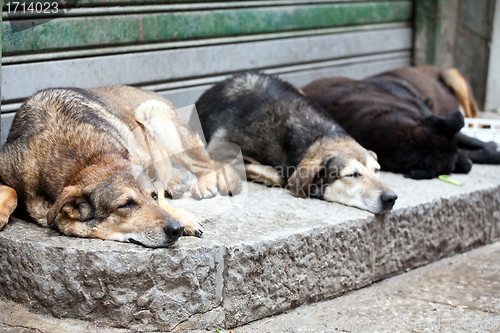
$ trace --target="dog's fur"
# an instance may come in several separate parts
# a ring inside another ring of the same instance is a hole
[[[182,233],[189,235],[200,236],[202,232],[201,224],[189,213],[171,206],[164,200],[165,192],[172,197],[180,197],[187,189],[178,175],[172,174],[172,162],[182,165],[199,178],[198,182],[191,187],[191,194],[198,199],[212,197],[218,192],[218,186],[224,191],[227,184],[217,182],[217,174],[211,170],[211,162],[198,136],[192,134],[172,104],[157,94],[130,87],[120,86],[111,86],[93,89],[51,89],[42,91],[29,98],[17,113],[7,140],[0,154],[0,229],[4,227],[17,202],[17,196],[23,201],[30,216],[40,225],[54,228],[67,235],[115,240],[134,243],[149,247],[165,247],[174,243]]]
[[[195,105],[210,149],[219,142],[233,142],[241,148],[246,164],[247,177],[271,185],[287,185],[295,196],[304,197],[310,196],[358,207],[376,213],[381,213],[392,208],[398,196],[379,180],[379,168],[375,154],[364,149],[358,144],[320,108],[289,84],[278,79],[261,73],[248,72],[238,74],[214,86],[203,94]]]
[[[472,161],[494,163],[498,154],[491,144],[486,144],[458,133],[464,124],[463,117],[458,110],[460,103],[469,117],[477,116],[477,106],[468,83],[457,69],[442,70],[431,66],[402,68],[377,75],[361,81],[344,78],[326,78],[317,80],[302,88],[305,93],[321,106],[363,146],[376,152],[383,170],[401,173],[408,177],[419,179],[436,177],[441,174],[456,172],[466,173],[471,169]],[[488,156],[484,156],[487,149]]]

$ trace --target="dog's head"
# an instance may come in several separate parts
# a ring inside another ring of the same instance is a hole
[[[415,122],[393,129],[392,133],[385,133],[387,137],[392,137],[385,150],[379,152],[380,161],[384,170],[386,170],[403,173],[405,177],[416,179],[429,179],[434,178],[442,174],[448,174],[454,171],[458,171],[462,172],[470,170],[471,167],[470,160],[461,158],[457,151],[457,141],[455,136],[464,125],[464,119],[460,112],[456,111],[446,118],[433,115],[422,118]]]
[[[378,163],[376,154],[363,148],[351,138],[344,138],[335,140],[327,139],[321,140],[311,147],[307,156],[299,165],[288,181],[289,188],[295,196],[304,197],[309,196],[360,208],[378,214],[392,209],[398,196],[379,179],[380,167]]]
[[[91,237],[133,243],[149,247],[167,247],[171,245],[182,235],[184,227],[181,223],[158,206],[158,193],[151,182],[148,186],[139,186],[132,170],[136,165],[123,161],[109,165],[86,168],[86,174],[82,181],[76,185],[66,186],[57,198],[47,214],[47,222],[65,234],[83,237]]]

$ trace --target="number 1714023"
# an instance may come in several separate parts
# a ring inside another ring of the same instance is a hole
[[[28,2],[30,3],[22,2],[8,1],[6,4],[7,13],[58,13],[59,10],[57,2]]]

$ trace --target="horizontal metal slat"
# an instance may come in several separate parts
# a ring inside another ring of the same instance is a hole
[[[1,117],[1,128],[0,145],[4,144],[6,140],[15,115],[15,113],[10,113],[8,114],[2,114]]]
[[[386,54],[345,59],[324,62],[308,65],[300,65],[275,68],[264,71],[271,74],[277,74],[282,78],[290,82],[298,87],[302,86],[318,78],[330,76],[342,76],[360,79],[384,71],[399,67],[410,65],[411,59],[411,52],[405,51]],[[170,100],[179,107],[187,106],[195,103],[202,93],[208,89],[216,82],[223,80],[226,75],[194,80],[187,80],[166,85],[148,86],[142,87],[151,90],[155,90],[161,95]],[[4,143],[6,139],[14,117],[15,113],[1,114],[1,122],[2,128],[1,133],[0,144]],[[11,111],[15,111],[20,107],[20,103],[2,105],[2,112],[6,106]]]
[[[220,75],[241,70],[267,68],[307,63],[380,53],[410,50],[412,46],[412,30],[407,28],[368,31],[255,42],[138,53],[34,63],[10,65],[3,66],[2,101],[10,101],[21,100],[41,89],[58,86],[92,87],[115,84],[141,85],[208,76]]]
[[[361,31],[402,28],[410,26],[409,22],[398,22],[396,23],[387,23],[320,29],[260,34],[241,36],[204,39],[172,42],[143,44],[137,45],[99,48],[95,49],[39,53],[10,56],[2,56],[2,65],[10,64],[63,59],[87,57],[135,52],[140,52],[203,46],[246,42],[308,36]]]
[[[64,14],[58,12],[53,13],[49,10],[45,12],[37,13],[35,10],[29,11],[8,12],[9,7],[5,6],[2,14],[3,20],[61,17],[61,14],[66,17],[109,15],[168,12],[179,11],[210,10],[219,9],[228,9],[277,6],[299,5],[330,4],[372,2],[386,2],[390,1],[395,2],[406,1],[404,0],[316,0],[312,1],[304,0],[273,0],[265,1],[261,0],[253,1],[221,1],[217,2],[189,1],[184,3],[158,0],[159,1],[148,3],[132,2],[122,5],[118,5],[104,1],[87,5],[81,2],[74,8],[63,10]],[[42,0],[42,2],[52,3],[55,0]],[[40,3],[40,0],[34,0],[30,2]]]
[[[326,76],[346,76],[359,79],[378,72],[394,68],[410,65],[411,51],[402,51],[381,54],[348,58],[304,64],[264,69],[264,72],[279,75],[297,86],[301,86],[315,79]],[[194,103],[203,91],[215,83],[223,80],[231,74],[206,77],[197,79],[189,79],[160,84],[148,85],[140,85],[143,89],[160,92],[173,101],[175,105],[184,106]],[[1,107],[1,112],[14,112],[20,107],[22,103],[3,103]]]
[[[38,20],[19,20],[15,23],[24,25],[29,29],[13,33],[10,21],[3,22],[2,48],[5,56],[44,51],[65,50],[77,48],[89,48],[168,41],[174,41],[265,33],[367,24],[405,21],[410,19],[412,14],[412,1],[407,1],[390,2],[348,3],[336,4],[289,6],[201,11],[196,11],[140,14],[136,15],[121,15],[60,18],[32,28],[32,23]]]
[[[298,4],[345,3],[365,2],[400,1],[402,0],[246,0],[234,1],[220,0],[216,1],[198,0],[63,0],[70,5],[77,4],[76,9],[94,9],[98,10],[103,7],[127,7],[164,6],[172,6],[173,8],[188,9],[202,9],[225,8],[250,7],[261,6],[268,6]],[[24,0],[28,7],[30,3],[51,3],[56,0]],[[10,1],[3,1],[4,14],[8,8],[7,3]]]
[[[381,55],[375,56],[361,57],[354,59],[346,59],[321,63],[315,68],[304,68],[301,66],[293,66],[264,70],[266,73],[279,75],[280,77],[298,87],[303,86],[319,78],[333,76],[341,76],[359,79],[400,67],[411,65],[411,52],[399,52],[394,54]],[[161,95],[173,102],[176,106],[181,107],[194,104],[204,91],[210,88],[213,84],[226,78],[227,76],[205,78],[206,84],[182,88],[163,90],[155,90]],[[154,88],[161,88],[159,85]],[[152,87],[143,87],[149,89]]]

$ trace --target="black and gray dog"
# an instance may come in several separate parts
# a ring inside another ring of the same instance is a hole
[[[209,151],[220,142],[230,142],[236,144],[241,148],[248,178],[270,185],[287,186],[293,195],[301,197],[314,197],[364,209],[376,213],[382,213],[392,208],[398,196],[379,180],[379,167],[375,153],[364,149],[351,137],[321,108],[291,85],[273,76],[255,72],[247,72],[237,74],[226,80],[215,85],[201,96],[196,105],[202,127],[208,143]]]

